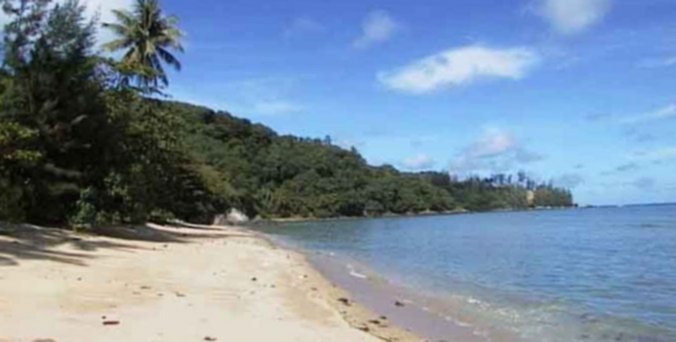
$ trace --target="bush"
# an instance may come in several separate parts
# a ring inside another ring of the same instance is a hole
[[[96,191],[90,187],[80,191],[80,198],[76,203],[74,213],[69,220],[71,226],[77,230],[83,229],[86,230],[91,230],[98,222],[98,211],[96,205]]]
[[[11,184],[9,180],[0,176],[0,221],[19,222],[25,220],[24,195],[23,190],[15,184]]]

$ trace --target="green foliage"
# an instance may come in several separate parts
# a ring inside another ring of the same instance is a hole
[[[24,174],[29,169],[39,161],[41,157],[41,153],[35,149],[35,140],[37,136],[37,132],[28,128],[13,122],[7,121],[0,121],[0,220],[11,221],[20,221],[25,219],[26,211],[26,189],[30,187]]]
[[[5,62],[2,72],[2,87],[0,95],[0,118],[3,123],[9,122],[21,125],[32,139],[31,144],[35,149],[27,155],[34,160],[38,153],[41,157],[32,168],[25,168],[13,176],[13,182],[21,181],[29,185],[23,187],[28,215],[39,220],[51,220],[61,215],[67,209],[63,205],[79,195],[78,184],[83,175],[82,171],[100,153],[91,146],[103,146],[97,143],[98,136],[91,134],[105,123],[101,115],[103,106],[97,95],[101,90],[96,78],[94,59],[90,55],[93,33],[93,25],[85,21],[82,13],[83,9],[77,2],[71,1],[48,8],[49,1],[21,1],[6,1],[4,9],[14,16],[5,31]],[[43,203],[55,203],[45,208]]]
[[[33,163],[39,160],[41,156],[40,152],[36,151],[31,148],[37,136],[37,131],[28,128],[13,122],[0,122],[0,169],[4,169],[9,168],[10,164],[17,165]]]
[[[472,177],[461,182],[453,179],[448,174],[432,172],[421,174],[437,187],[447,190],[460,208],[472,211],[484,211],[506,209],[525,209],[544,206],[555,207],[569,207],[574,205],[572,195],[568,190],[557,188],[552,185],[539,185],[533,180],[527,177],[525,173],[520,172],[515,176],[511,175],[499,174],[486,178]],[[547,193],[552,195],[547,205],[542,205],[536,188],[541,189],[547,189]],[[534,195],[535,200],[529,199],[529,194]]]
[[[94,23],[84,19],[84,8],[75,0],[54,4],[49,0],[6,0],[3,7],[10,18],[4,37],[4,62],[0,72],[0,220],[26,220],[37,223],[66,224],[85,230],[99,224],[119,224],[178,219],[209,224],[215,216],[233,208],[241,209],[251,216],[272,217],[325,217],[423,213],[466,209],[474,211],[572,205],[571,192],[548,185],[538,185],[523,174],[457,181],[445,173],[403,173],[391,166],[373,167],[354,148],[346,150],[332,144],[332,138],[310,139],[279,135],[267,127],[205,108],[143,97],[167,82],[162,63],[179,67],[178,62],[166,49],[180,50],[180,33],[175,27],[175,19],[163,17],[156,0],[139,0],[133,12],[117,11],[118,24],[107,24],[120,38],[107,46],[112,49],[128,49],[122,62],[102,58],[93,52]]]
[[[117,23],[104,23],[104,27],[113,32],[117,38],[105,45],[106,49],[113,52],[121,50],[125,52],[122,62],[118,66],[124,76],[128,76],[122,79],[126,83],[133,81],[144,90],[148,92],[158,91],[161,85],[168,86],[168,79],[163,64],[167,64],[177,70],[181,70],[181,64],[178,60],[169,50],[184,51],[180,41],[184,34],[177,27],[178,19],[172,16],[166,17],[163,13],[158,0],[137,0],[132,11],[120,10],[113,10]]]
[[[571,193],[567,190],[557,189],[550,184],[548,185],[542,185],[537,188],[534,193],[534,198],[533,205],[536,207],[557,207],[561,206],[561,203],[564,203],[572,205],[573,201],[573,197]]]
[[[33,222],[63,223],[71,222],[77,225],[92,225],[94,221],[111,222],[143,222],[156,212],[176,212],[187,218],[200,217],[202,221],[215,209],[206,187],[201,167],[196,167],[189,152],[181,147],[179,134],[180,118],[163,110],[161,103],[142,99],[133,89],[113,87],[109,81],[120,73],[92,52],[94,29],[93,23],[84,19],[84,9],[76,0],[54,5],[49,1],[5,0],[4,8],[11,20],[5,29],[5,62],[0,73],[0,149],[3,153],[0,168],[5,196],[2,203],[15,202],[12,211],[23,209],[10,216],[26,216]],[[187,209],[191,205],[201,205],[198,215]],[[221,191],[216,183],[211,175],[213,189]],[[2,213],[2,217],[9,217],[10,213]]]
[[[75,204],[75,211],[70,220],[70,225],[77,229],[84,229],[88,230],[92,228],[96,225],[98,212],[96,205],[96,191],[91,188],[87,188],[81,191],[79,200]]]
[[[4,175],[0,173],[0,220],[14,222],[19,222],[25,219],[24,194],[20,184],[11,181]]]
[[[390,166],[370,167],[354,148],[348,151],[331,144],[330,138],[319,140],[276,135],[272,130],[225,113],[179,103],[167,103],[167,108],[184,119],[185,141],[198,160],[220,174],[229,185],[229,204],[244,210],[250,215],[259,215],[263,217],[326,217],[441,212],[462,209],[477,211],[501,209],[526,209],[534,204],[528,202],[528,187],[535,183],[523,175],[521,182],[512,182],[516,177],[500,175],[488,179],[472,178],[461,182],[451,179],[448,174],[433,172],[417,174],[403,173]],[[557,206],[572,206],[572,200],[558,202]],[[555,193],[561,190],[552,188]]]

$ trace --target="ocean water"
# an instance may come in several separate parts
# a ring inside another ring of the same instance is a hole
[[[403,289],[426,310],[443,317],[454,316],[453,324],[474,329],[475,335],[487,340],[562,341],[676,341],[676,205],[548,211],[510,212],[463,215],[305,222],[269,225],[259,228],[275,240],[306,252],[313,259],[330,258],[354,279],[384,279],[387,284]]]

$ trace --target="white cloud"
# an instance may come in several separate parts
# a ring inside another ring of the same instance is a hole
[[[466,151],[466,155],[472,158],[488,158],[500,155],[516,148],[517,146],[516,140],[512,134],[504,130],[496,128],[487,128],[480,139],[469,147]]]
[[[135,0],[80,0],[81,4],[86,6],[86,16],[89,18],[99,18],[98,23],[111,22],[115,20],[114,16],[111,11],[114,9],[131,9]],[[102,44],[111,40],[113,36],[109,31],[102,28],[99,24],[97,28],[97,43]],[[4,26],[9,20],[4,12],[0,11],[0,25]],[[53,3],[64,3],[66,0],[57,0]]]
[[[434,159],[429,156],[425,154],[420,154],[413,157],[409,158],[405,160],[400,164],[408,170],[418,171],[423,170],[428,170],[432,168],[436,163]]]
[[[668,119],[672,118],[676,118],[676,104],[671,104],[664,107],[654,111],[641,114],[633,116],[626,117],[621,119],[620,123],[628,125],[633,125]]]
[[[610,10],[612,4],[612,0],[539,0],[540,2],[537,10],[538,14],[548,21],[554,30],[559,33],[565,35],[572,35],[580,33],[586,30],[592,26],[601,22]]]
[[[463,175],[476,174],[489,174],[497,172],[504,172],[513,169],[517,166],[532,163],[543,159],[542,156],[529,150],[522,146],[511,132],[500,128],[487,128],[477,140],[462,150],[455,159],[451,162],[449,167],[451,172]]]
[[[471,45],[447,50],[414,62],[398,70],[391,72],[380,73],[378,77],[381,83],[392,89],[409,93],[418,94],[434,91],[445,87],[458,86],[472,83],[480,79],[489,78],[504,78],[516,80],[521,79],[540,61],[539,55],[531,49],[523,47],[504,49],[491,48],[478,45]]]
[[[353,45],[356,48],[366,48],[375,44],[385,42],[391,39],[394,34],[399,30],[399,25],[386,11],[373,11],[364,20],[362,24],[362,31],[360,36],[354,40]]]

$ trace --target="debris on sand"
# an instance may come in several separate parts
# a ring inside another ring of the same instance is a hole
[[[342,297],[337,300],[347,306],[350,306],[351,304],[349,299],[344,297]]]

